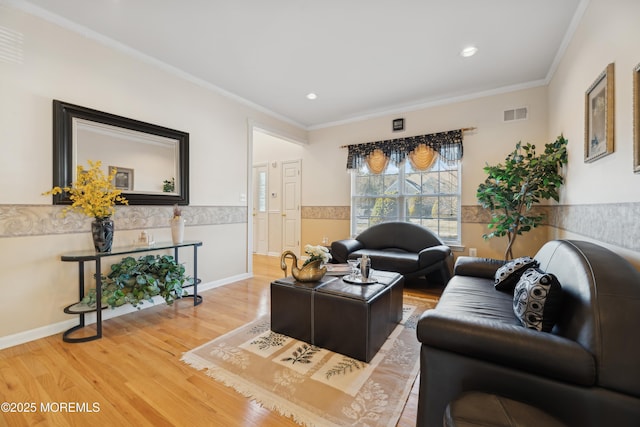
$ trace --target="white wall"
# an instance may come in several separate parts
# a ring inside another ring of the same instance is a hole
[[[21,37],[22,60],[14,61],[0,60],[0,127],[2,131],[0,165],[0,181],[4,183],[0,196],[0,251],[2,258],[0,272],[0,293],[6,296],[0,302],[0,311],[8,321],[0,322],[0,337],[10,336],[37,328],[55,328],[61,321],[76,320],[62,313],[62,308],[77,299],[77,266],[72,263],[60,263],[60,255],[66,252],[92,248],[88,221],[71,234],[42,234],[34,221],[51,220],[40,212],[51,210],[51,198],[40,194],[52,187],[52,100],[56,99],[190,133],[190,164],[191,206],[216,206],[246,208],[247,204],[240,196],[248,194],[248,123],[258,123],[304,140],[306,131],[276,119],[247,104],[230,99],[192,79],[185,79],[165,68],[13,8],[0,5],[0,26]],[[247,273],[247,218],[240,222],[186,227],[185,238],[204,241],[200,254],[200,274],[204,283],[224,281]],[[140,230],[118,230],[119,223],[135,211],[124,206],[116,215],[115,247],[131,243]],[[167,226],[151,230],[157,240],[170,240],[168,221]],[[17,236],[13,234],[17,225],[26,228],[26,235]],[[19,224],[12,223],[17,209],[28,213],[17,219]],[[158,214],[165,215],[165,207],[158,209]]]
[[[624,202],[640,202],[640,175],[633,172],[632,68],[640,62],[640,2],[636,0],[591,0],[576,32],[549,86],[549,136],[562,132],[570,140],[568,174],[562,197],[563,204],[578,204]],[[585,92],[607,65],[615,62],[615,152],[592,163],[584,163],[584,128]]]

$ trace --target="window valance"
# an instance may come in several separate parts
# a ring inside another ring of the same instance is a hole
[[[460,129],[443,132],[381,141],[349,145],[344,148],[348,148],[347,167],[348,170],[359,169],[375,151],[383,154],[386,159],[397,164],[402,162],[421,146],[421,150],[426,147],[438,153],[441,158],[448,162],[456,161],[461,159],[463,154],[462,134],[465,129]]]

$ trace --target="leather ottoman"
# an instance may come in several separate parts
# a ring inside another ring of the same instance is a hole
[[[298,282],[291,276],[273,281],[271,285],[271,331],[278,333],[303,341],[313,344],[313,331],[312,327],[313,315],[313,294],[316,289],[332,281],[340,281],[338,277],[324,276],[319,282]]]
[[[404,279],[400,274],[375,270],[372,275],[379,283],[367,285],[351,284],[341,280],[332,281],[315,288],[313,300],[313,344],[320,347],[363,361],[369,362],[381,347],[402,318],[403,293]]]

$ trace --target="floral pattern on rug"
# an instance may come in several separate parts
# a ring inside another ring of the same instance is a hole
[[[280,370],[276,370],[273,375],[273,386],[270,390],[280,393],[284,398],[296,394],[298,385],[306,381],[306,376],[298,373],[298,372],[287,369],[282,369]]]
[[[380,420],[382,413],[386,410],[389,403],[387,395],[381,385],[372,381],[368,381],[359,394],[355,398],[353,402],[347,407],[342,407],[342,412],[348,419],[352,421],[352,425],[366,426],[373,425]]]
[[[373,359],[367,363],[273,332],[269,328],[269,316],[265,316],[184,354],[182,360],[196,369],[204,370],[207,375],[233,388],[240,393],[251,398],[265,407],[292,418],[303,426],[395,426],[418,373],[420,345],[416,337],[416,323],[423,310],[434,307],[436,302],[406,296],[402,320]]]
[[[301,341],[295,341],[292,345],[287,347],[284,352],[279,354],[272,359],[272,362],[279,365],[285,366],[301,374],[306,374],[315,371],[317,367],[330,351],[309,344]]]

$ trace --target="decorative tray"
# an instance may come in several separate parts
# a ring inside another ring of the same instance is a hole
[[[354,284],[366,285],[378,283],[378,282],[375,278],[371,277],[365,280],[360,276],[347,275],[343,277],[343,281]]]

